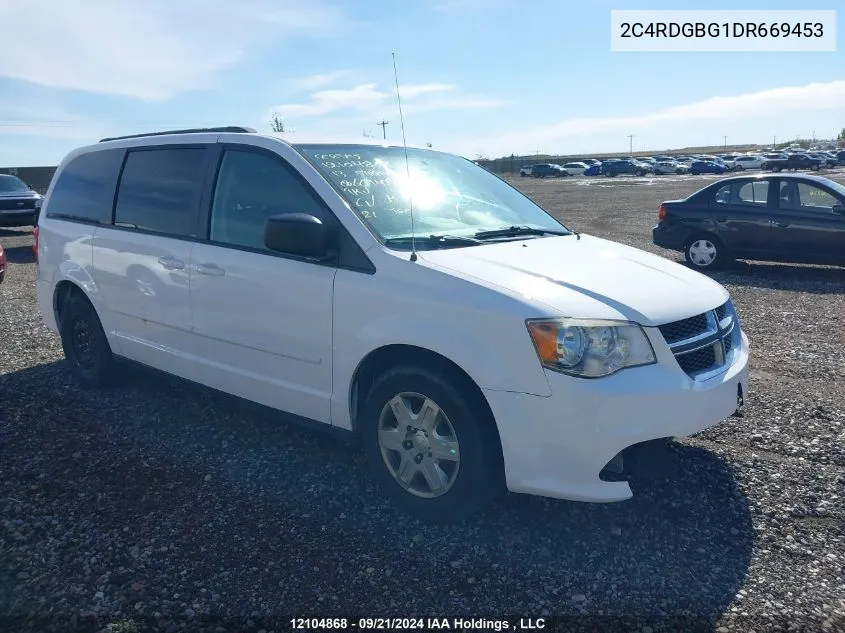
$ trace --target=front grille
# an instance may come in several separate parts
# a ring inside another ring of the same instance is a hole
[[[710,374],[729,364],[733,356],[731,353],[735,344],[734,337],[739,335],[739,324],[735,320],[735,314],[729,301],[714,310],[688,318],[662,325],[658,328],[672,351],[681,369],[691,377],[695,379],[704,374]]]
[[[27,198],[25,199],[0,199],[0,211],[24,211],[32,209],[35,209],[35,204],[36,200],[33,198]]]
[[[695,337],[707,331],[708,327],[707,319],[705,314],[696,315],[696,316],[666,324],[659,327],[667,343],[671,345],[676,342]]]
[[[689,353],[677,356],[677,360],[682,369],[688,374],[697,374],[712,368],[716,363],[716,353],[713,344]]]

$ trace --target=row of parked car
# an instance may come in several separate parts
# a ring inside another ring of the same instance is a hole
[[[714,155],[698,155],[639,157],[600,160],[586,159],[563,164],[543,163],[526,166],[520,169],[520,176],[542,178],[548,177],[589,176],[603,175],[609,177],[625,174],[644,176],[651,174],[715,174],[752,169],[760,169],[773,171],[807,169],[817,171],[821,169],[845,164],[845,151],[806,151],[790,149],[789,150],[760,153]]]

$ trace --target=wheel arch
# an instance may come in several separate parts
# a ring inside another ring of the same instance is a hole
[[[394,367],[402,365],[410,365],[440,373],[445,372],[452,373],[462,383],[478,406],[483,407],[486,419],[491,420],[500,455],[502,451],[501,439],[492,409],[477,382],[458,364],[444,355],[419,346],[404,344],[388,344],[372,350],[361,360],[353,373],[349,390],[348,405],[353,434],[357,433],[359,412],[370,389],[379,375]]]
[[[725,241],[716,233],[707,229],[697,229],[690,232],[690,233],[684,242],[684,251],[694,242],[702,238],[706,238],[717,243],[723,248],[727,248]]]
[[[91,304],[90,300],[82,288],[76,283],[67,279],[63,279],[56,284],[53,294],[53,310],[55,317],[57,327],[61,327],[62,312],[64,308],[64,304],[71,295],[78,295],[82,297]]]

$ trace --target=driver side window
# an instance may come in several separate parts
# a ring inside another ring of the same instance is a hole
[[[307,213],[323,219],[324,214],[320,204],[297,176],[292,167],[288,166],[279,158],[256,152],[237,150],[226,150],[221,163],[215,188],[212,206],[209,239],[214,242],[265,250],[264,231],[266,221],[271,216],[288,213]]]

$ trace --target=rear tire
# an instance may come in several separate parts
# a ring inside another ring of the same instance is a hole
[[[406,365],[392,368],[376,379],[363,405],[358,427],[363,447],[375,479],[396,506],[421,519],[438,522],[457,522],[477,511],[505,490],[504,472],[501,448],[493,419],[486,404],[467,379],[456,372],[443,373],[422,367]]]
[[[71,294],[65,301],[62,311],[59,329],[63,349],[73,375],[82,386],[89,389],[101,388],[113,384],[117,367],[109,344],[95,309],[85,297],[79,294]]]
[[[724,245],[719,239],[707,234],[699,234],[690,239],[685,246],[684,253],[686,262],[692,267],[697,270],[712,270],[720,267],[727,258]]]

